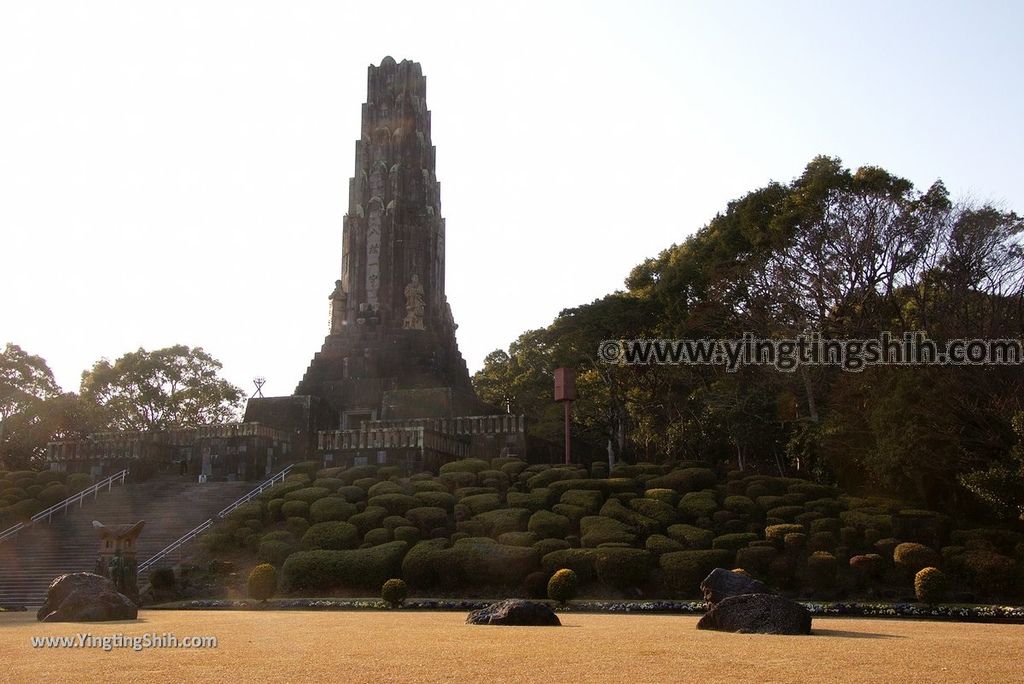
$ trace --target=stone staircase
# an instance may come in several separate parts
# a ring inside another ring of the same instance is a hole
[[[258,485],[250,482],[212,482],[200,484],[179,477],[161,476],[142,483],[127,483],[86,501],[83,506],[54,517],[50,523],[41,522],[0,543],[0,605],[38,606],[42,604],[47,588],[54,577],[65,572],[94,571],[99,545],[99,537],[91,524],[94,519],[108,526],[134,523],[143,519],[147,523],[137,542],[137,561],[142,563],[206,520],[215,517],[218,512]]]

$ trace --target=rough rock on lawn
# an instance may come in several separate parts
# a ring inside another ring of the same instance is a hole
[[[51,584],[48,590],[46,601],[37,613],[37,620],[48,622],[89,622],[137,619],[138,608],[132,600],[117,591],[112,581],[97,574],[80,572],[58,576]]]
[[[744,594],[726,598],[722,600],[703,616],[697,625],[698,629],[745,633],[782,634],[811,634],[811,614],[807,609],[795,602],[774,594]]]
[[[508,599],[475,611],[471,612],[467,618],[467,624],[490,625],[545,626],[560,626],[560,620],[550,607],[543,603],[513,599]]]
[[[740,573],[719,568],[715,568],[701,583],[700,588],[709,606],[713,606],[728,597],[746,594],[774,593],[762,582]]]

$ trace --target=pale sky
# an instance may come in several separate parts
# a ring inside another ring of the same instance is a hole
[[[179,343],[202,346],[225,363],[226,376],[250,394],[253,375],[267,376],[266,395],[290,394],[327,332],[328,295],[340,270],[342,221],[366,86],[366,67],[387,55],[423,64],[447,234],[447,294],[457,322],[459,344],[472,370],[527,329],[546,325],[561,311],[619,289],[630,268],[701,227],[731,200],[774,179],[789,181],[817,154],[837,155],[850,165],[879,164],[925,187],[940,176],[953,192],[1024,211],[1024,97],[1022,93],[1024,4],[1009,2],[411,2],[3,2],[0,9],[0,344],[11,341],[47,359],[65,390],[77,390],[81,372],[99,358]]]

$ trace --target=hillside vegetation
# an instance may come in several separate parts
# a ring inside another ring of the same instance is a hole
[[[910,509],[895,499],[849,497],[832,488],[800,479],[749,475],[736,471],[720,476],[704,463],[618,465],[609,473],[603,463],[590,469],[528,464],[516,459],[461,460],[443,466],[439,475],[424,473],[399,478],[397,467],[320,468],[316,463],[299,464],[285,482],[238,509],[200,540],[210,555],[245,559],[251,566],[264,561],[280,568],[280,592],[296,595],[375,595],[388,578],[403,578],[418,595],[478,596],[499,595],[543,596],[549,576],[563,567],[577,572],[583,597],[698,598],[700,581],[713,567],[740,568],[787,594],[825,599],[851,597],[912,598],[915,573],[926,567],[939,567],[950,579],[949,598],[963,600],[1002,600],[1020,597],[1024,535],[1001,528],[957,529],[942,512]]]

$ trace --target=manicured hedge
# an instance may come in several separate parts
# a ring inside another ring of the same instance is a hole
[[[690,550],[663,554],[659,559],[663,580],[666,586],[680,592],[687,594],[693,594],[697,592],[701,581],[716,567],[730,567],[733,556],[731,552],[724,550]]]
[[[349,550],[321,550],[297,552],[288,557],[282,568],[282,583],[285,590],[292,593],[304,591],[320,593],[336,589],[378,589],[386,580],[399,574],[403,558],[408,550],[406,542],[397,541],[367,549]]]
[[[309,527],[302,537],[302,546],[307,549],[329,549],[333,550],[352,549],[358,547],[360,537],[358,529],[351,523],[336,521],[317,523]]]

